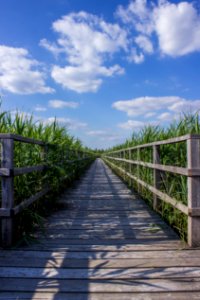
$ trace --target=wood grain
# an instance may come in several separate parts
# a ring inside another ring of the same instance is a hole
[[[174,300],[199,299],[200,291],[200,249],[191,249],[179,239],[172,229],[135,194],[130,192],[124,184],[111,171],[102,161],[97,159],[85,174],[70,190],[66,190],[60,199],[60,209],[48,218],[45,224],[45,232],[39,231],[34,234],[38,241],[27,246],[21,246],[16,249],[0,251],[0,299],[21,299],[98,300],[112,299],[121,300],[159,300],[169,299]]]

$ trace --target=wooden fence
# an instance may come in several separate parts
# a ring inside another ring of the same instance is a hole
[[[104,156],[105,161],[112,167],[132,180],[136,182],[139,186],[143,186],[153,194],[153,208],[156,210],[158,203],[158,199],[170,204],[173,207],[177,209],[186,215],[188,219],[188,244],[193,247],[200,246],[200,135],[189,135],[184,136],[137,146],[135,147],[127,148],[107,153]],[[187,201],[188,205],[183,204],[159,189],[161,181],[160,174],[166,172],[187,176]],[[186,156],[187,162],[186,167],[180,167],[161,164],[160,149],[162,145],[176,144],[181,142],[186,143]],[[131,170],[133,165],[140,167],[148,168],[153,170],[153,184],[151,185],[139,178],[137,170],[135,173]],[[140,160],[140,151],[147,148],[151,149],[152,157],[152,163]],[[132,160],[132,153],[136,151],[137,153],[137,160]]]
[[[11,134],[0,134],[1,150],[1,166],[0,170],[1,182],[1,206],[0,210],[1,228],[1,238],[3,246],[8,246],[12,245],[14,225],[13,220],[15,216],[27,207],[46,194],[51,190],[51,186],[45,186],[38,192],[27,199],[22,199],[20,203],[16,205],[14,197],[14,177],[26,174],[33,172],[40,172],[48,170],[47,160],[48,148],[51,147],[55,147],[56,145],[47,144],[41,141],[29,138],[23,137],[19,135]],[[33,145],[39,145],[41,148],[41,156],[43,156],[43,163],[39,165],[32,166],[20,167],[16,168],[14,165],[14,146],[15,142],[25,143]],[[73,157],[76,159],[66,159],[64,156],[63,159],[67,163],[72,166],[78,164],[78,168],[82,162],[82,165],[90,159],[92,154],[81,151],[66,149],[66,153],[73,153]],[[70,174],[66,175],[69,179]]]

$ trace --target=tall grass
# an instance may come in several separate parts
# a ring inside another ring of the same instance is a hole
[[[73,165],[68,163],[69,160],[74,160],[78,158],[78,151],[86,151],[81,142],[81,141],[70,135],[65,127],[59,125],[55,119],[53,123],[50,124],[41,122],[35,122],[33,116],[31,116],[17,112],[14,115],[9,112],[0,112],[0,133],[12,133],[43,141],[47,144],[46,151],[41,147],[42,146],[18,142],[14,142],[14,163],[15,167],[21,167],[39,165],[45,163],[48,167],[47,171],[41,172],[34,172],[20,176],[16,176],[14,179],[14,191],[15,205],[35,194],[46,186],[50,186],[52,188],[50,194],[23,211],[20,215],[16,217],[15,223],[16,239],[23,235],[25,240],[35,226],[41,225],[42,215],[44,216],[49,210],[50,206],[54,209],[56,205],[55,200],[58,193],[64,187],[70,184],[75,177],[80,175],[80,173],[86,166],[86,162],[78,165]]]
[[[199,112],[192,114],[182,114],[179,120],[173,122],[166,128],[159,126],[147,126],[137,133],[133,133],[131,138],[127,139],[125,143],[116,146],[108,150],[109,151],[118,150],[139,145],[163,140],[188,134],[200,134],[200,125]],[[166,172],[160,172],[161,182],[160,190],[186,205],[187,205],[187,180],[186,176],[179,175]],[[160,152],[161,164],[177,166],[182,167],[186,167],[187,160],[186,147],[186,142],[180,142],[180,143],[164,145],[160,146]],[[179,233],[182,238],[186,240],[187,238],[187,216],[163,201],[159,201],[158,209],[160,213]],[[132,165],[132,173],[139,178],[152,185],[153,183],[153,171],[149,168],[141,166],[137,167]],[[132,186],[136,189],[149,204],[152,205],[153,195],[145,188],[140,186],[134,182],[132,182]],[[139,159],[145,162],[152,162],[152,148],[151,147],[140,150],[140,157]],[[137,151],[132,151],[132,160],[138,160]],[[112,162],[124,168],[124,162],[123,163],[114,161]],[[128,164],[125,168],[128,168]]]

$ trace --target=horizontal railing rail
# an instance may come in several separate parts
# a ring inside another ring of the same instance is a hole
[[[1,184],[1,206],[0,210],[1,228],[1,238],[3,246],[9,246],[12,244],[14,227],[13,220],[14,216],[16,215],[36,201],[40,198],[46,195],[52,189],[51,186],[45,186],[38,192],[26,199],[21,199],[20,203],[15,204],[14,193],[14,180],[15,176],[20,176],[34,172],[40,172],[49,170],[51,168],[48,164],[48,149],[59,145],[53,144],[48,144],[42,141],[24,137],[16,134],[11,134],[0,134],[1,154],[1,166],[0,170]],[[41,149],[41,155],[43,158],[42,164],[30,166],[20,167],[15,167],[14,158],[14,146],[15,142],[26,143],[34,145],[38,145]],[[80,168],[82,162],[85,167],[85,163],[94,156],[89,152],[79,150],[69,149],[65,149],[66,152],[74,157],[71,160],[63,157],[61,163],[63,162],[73,168],[73,165],[78,165]],[[68,174],[61,179],[63,180],[69,177],[73,174]]]
[[[103,156],[104,160],[114,169],[116,169],[122,174],[135,182],[139,185],[144,187],[153,194],[153,208],[157,211],[158,203],[158,199],[170,204],[173,207],[177,209],[187,216],[188,220],[188,244],[191,246],[200,246],[200,135],[195,135],[189,134],[183,136],[141,145],[133,147],[125,148],[114,151],[108,152]],[[182,175],[187,177],[187,200],[188,204],[186,205],[164,192],[160,190],[161,178],[161,172],[167,172],[175,174]],[[186,167],[182,167],[170,165],[161,164],[160,147],[164,145],[182,143],[186,143]],[[141,166],[153,170],[153,184],[150,184],[140,178],[137,168]],[[145,162],[140,159],[140,151],[146,148],[152,149],[152,162]],[[135,150],[136,152],[137,160],[132,160],[132,155]],[[136,169],[133,173],[132,166],[136,166]]]

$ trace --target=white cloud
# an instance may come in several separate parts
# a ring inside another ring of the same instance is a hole
[[[197,12],[192,3],[185,2],[181,2],[177,4],[173,4],[166,1],[164,4],[155,9],[154,13],[155,23],[155,30],[158,36],[160,49],[162,53],[172,56],[179,56],[187,54],[196,51],[200,51],[200,16]]]
[[[120,134],[116,133],[110,132],[107,130],[91,130],[86,132],[86,135],[93,137],[99,140],[100,141],[107,141],[107,142],[109,141],[118,142],[122,140],[122,138]]]
[[[171,121],[174,117],[174,115],[173,114],[169,112],[164,112],[166,113],[163,113],[158,116],[158,120],[163,121]]]
[[[123,100],[115,102],[112,105],[115,109],[126,112],[128,116],[138,116],[157,112],[168,108],[172,105],[178,102],[182,101],[182,98],[174,96],[170,96],[172,97],[142,97],[136,98],[129,100]]]
[[[48,51],[52,52],[55,56],[56,57],[63,52],[63,49],[60,48],[56,45],[58,44],[53,43],[49,43],[46,39],[42,39],[41,41],[40,39],[39,46],[40,46],[47,49]]]
[[[119,126],[120,128],[129,130],[130,129],[137,130],[143,127],[144,127],[145,123],[144,125],[144,122],[139,121],[135,120],[129,120],[126,122],[118,124],[118,128]]]
[[[129,5],[127,7],[123,7],[121,4],[118,8],[116,14],[124,23],[131,23],[135,27],[137,31],[147,34],[152,32],[151,19],[151,12],[150,10],[147,6],[147,1],[145,0],[137,0],[133,1],[130,1]]]
[[[87,131],[86,134],[90,136],[96,136],[94,137],[98,136],[101,136],[106,134],[106,131],[102,130],[90,130],[92,131]]]
[[[174,96],[169,97],[145,97],[135,98],[131,100],[125,100],[114,102],[112,106],[116,109],[125,112],[129,116],[135,117],[139,117],[152,118],[153,121],[159,120],[160,121],[169,121],[178,117],[182,113],[188,113],[188,112],[192,113],[196,112],[200,110],[200,99],[194,100],[188,100],[180,97]],[[125,128],[129,128],[133,125],[134,126],[140,125],[140,121],[137,125],[138,121],[130,120],[126,123],[122,123],[119,127]]]
[[[53,79],[64,88],[72,90],[79,93],[88,92],[94,92],[98,90],[102,83],[104,77],[109,77],[123,73],[125,71],[119,65],[107,66],[105,64],[112,56],[115,53],[122,49],[126,51],[127,49],[127,34],[125,30],[121,29],[119,25],[107,23],[102,19],[94,15],[83,12],[72,13],[61,18],[53,23],[53,30],[58,34],[58,38],[57,42],[52,44],[45,39],[41,40],[40,44],[57,56],[60,53],[64,54],[65,59],[67,62],[65,66],[54,65],[51,74]]]
[[[41,69],[41,65],[38,61],[31,58],[28,51],[23,48],[17,48],[0,45],[0,88],[9,92],[17,94],[29,94],[40,93],[44,94],[48,93],[52,93],[55,91],[50,87],[46,86],[45,81],[45,73]]]
[[[200,51],[200,15],[192,2],[186,2],[172,3],[166,0],[162,0],[157,3],[144,0],[132,0],[127,7],[119,6],[117,12],[117,16],[125,23],[130,25],[131,36],[134,36],[137,32],[140,35],[134,39],[140,51],[144,54],[153,54],[153,39],[155,41],[153,34],[157,37],[157,47],[163,55],[167,55],[172,57],[176,57],[188,54],[196,51]],[[131,46],[135,48],[135,44]]]
[[[80,121],[69,118],[65,118],[59,117],[57,119],[56,117],[56,121],[60,124],[67,127],[68,129],[72,130],[81,129],[87,127],[87,124],[83,122],[80,122]],[[55,117],[50,117],[45,120],[46,123],[53,123],[55,120]]]
[[[156,113],[154,112],[151,112],[147,113],[143,116],[146,118],[150,118],[156,116]]]
[[[48,108],[38,105],[37,105],[34,110],[40,112],[48,110],[46,109]]]
[[[64,67],[54,66],[52,72],[52,77],[57,83],[61,84],[63,88],[69,89],[78,92],[76,93],[92,92],[96,92],[99,88],[103,81],[101,77],[109,77],[115,74],[123,74],[124,70],[117,65],[112,67],[108,68],[101,66],[90,65],[85,63],[84,65],[76,66],[68,66]]]
[[[192,112],[190,113],[200,110],[200,100],[191,100],[181,99],[181,100],[176,102],[169,107],[169,111],[170,110],[177,113],[184,112]]]
[[[111,133],[107,130],[90,130],[92,131],[88,131],[87,130],[86,135],[88,135],[92,137],[98,137],[98,140],[103,141],[117,141],[121,140],[121,135],[120,135],[116,133]]]
[[[58,109],[65,108],[72,108],[74,109],[78,107],[79,105],[79,103],[77,102],[71,101],[55,100],[50,100],[48,103],[50,107]]]
[[[132,49],[131,50],[131,51],[128,57],[128,61],[131,62],[135,62],[133,63],[139,64],[143,62],[145,58],[143,54],[144,53],[139,52],[141,53],[138,54],[136,49],[134,48]]]
[[[144,52],[149,53],[153,53],[153,47],[152,43],[149,38],[143,35],[140,35],[136,37],[135,40],[136,44],[138,44],[138,45]]]

